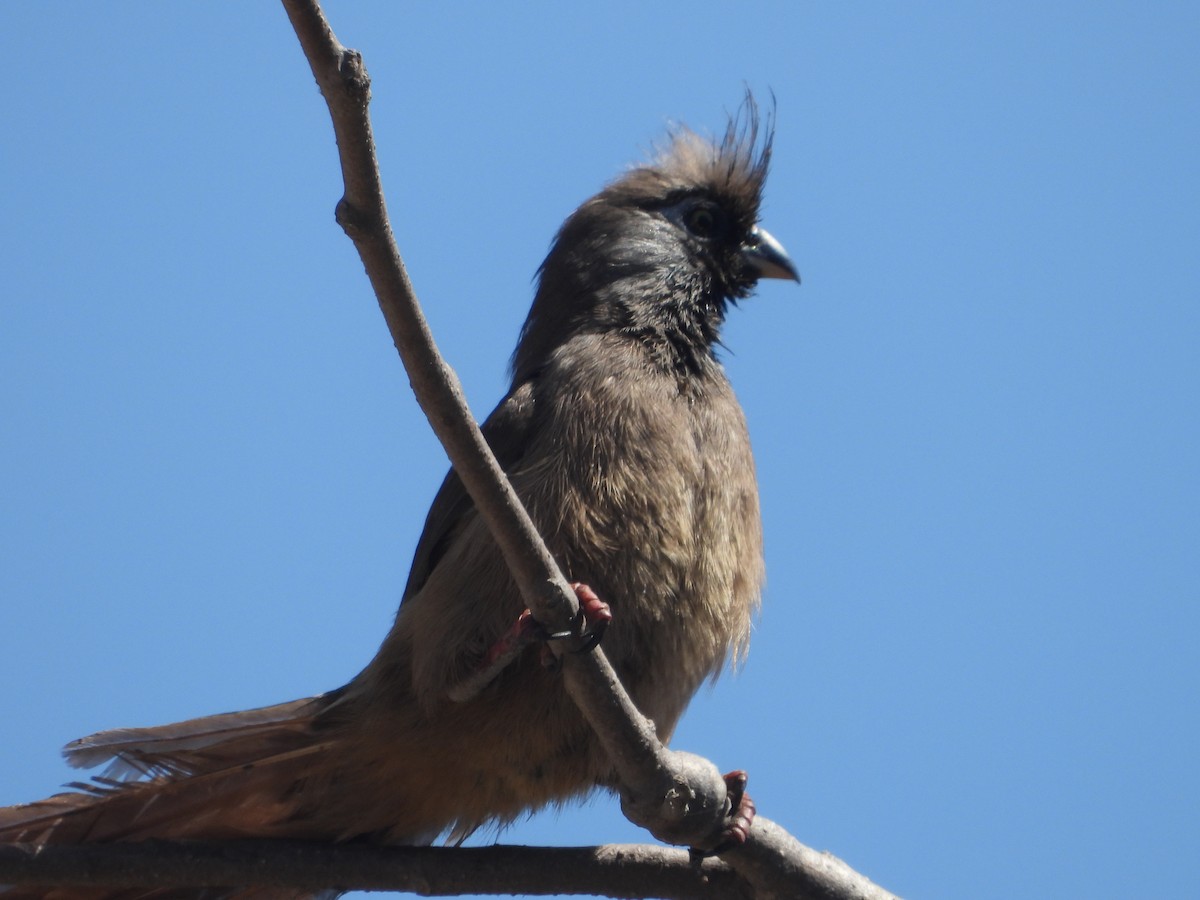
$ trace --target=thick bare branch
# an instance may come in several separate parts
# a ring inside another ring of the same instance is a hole
[[[0,845],[0,884],[51,884],[61,886],[148,887],[182,884],[198,887],[219,887],[249,883],[308,892],[324,889],[412,891],[423,895],[494,894],[540,895],[581,892],[619,898],[643,897],[748,900],[752,896],[745,882],[725,864],[712,859],[696,865],[685,850],[647,845],[616,845],[575,848],[537,848],[501,845],[479,848],[382,847],[262,841],[203,843],[152,842],[102,845]]]
[[[793,897],[808,900],[897,900],[895,895],[877,885],[831,854],[814,850],[802,844],[776,823],[759,816],[754,821],[749,840],[744,845],[722,853],[722,859],[727,862],[754,887],[756,900],[788,900]]]

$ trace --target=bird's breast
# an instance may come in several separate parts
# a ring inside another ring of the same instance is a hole
[[[569,579],[589,583],[614,609],[614,622],[605,639],[605,649],[644,713],[668,733],[698,685],[744,647],[762,583],[761,527],[753,462],[743,414],[719,366],[682,392],[675,377],[652,367],[635,347],[612,346],[597,336],[560,354],[556,367],[543,375],[554,388],[538,394],[539,442],[525,457],[528,465],[513,478]]]

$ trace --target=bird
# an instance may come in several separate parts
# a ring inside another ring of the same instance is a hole
[[[666,742],[698,687],[744,657],[765,581],[759,496],[746,420],[721,361],[724,318],[765,279],[800,280],[782,245],[758,222],[775,130],[750,96],[722,133],[710,137],[677,125],[649,158],[625,170],[566,218],[537,274],[537,287],[510,363],[511,385],[481,430],[567,579],[607,603],[603,650],[637,706]],[[76,767],[110,764],[104,775],[42,801],[0,809],[0,841],[41,845],[119,841],[266,838],[401,845],[460,840],[483,826],[502,827],[530,811],[615,786],[612,765],[543,653],[520,642],[496,664],[494,650],[528,613],[497,546],[454,470],[449,471],[428,512],[395,620],[374,658],[346,685],[315,697],[155,727],[108,730],[67,744],[64,755]],[[14,897],[48,896],[37,888],[11,888]],[[104,896],[82,890],[53,896]]]

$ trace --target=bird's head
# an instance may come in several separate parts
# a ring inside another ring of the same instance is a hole
[[[664,365],[687,370],[710,363],[727,305],[748,295],[760,278],[800,279],[783,247],[757,223],[771,152],[771,128],[761,129],[756,105],[750,99],[719,140],[710,141],[685,128],[673,133],[667,146],[652,162],[634,167],[578,208],[564,224],[539,272],[538,290],[512,362],[517,381],[540,368],[553,350],[575,334],[614,330],[651,346]]]

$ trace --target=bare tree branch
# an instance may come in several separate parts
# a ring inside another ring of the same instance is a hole
[[[894,896],[874,885],[833,857],[802,846],[776,825],[759,818],[753,831],[762,839],[744,853],[761,858],[764,876],[748,882],[726,862],[712,858],[698,860],[684,850],[653,845],[608,845],[595,847],[549,848],[503,845],[476,848],[386,847],[281,841],[179,842],[167,841],[77,845],[0,844],[0,884],[114,887],[218,887],[252,884],[306,891],[327,889],[408,891],[437,897],[464,894],[589,894],[619,898],[680,898],[734,900],[789,898],[793,900],[887,900]]]
[[[700,900],[749,900],[753,896],[745,882],[725,864],[717,860],[694,863],[685,850],[648,845],[616,845],[580,848],[540,848],[500,845],[477,848],[387,847],[260,841],[186,843],[157,841],[132,844],[84,845],[0,845],[0,884],[153,888],[166,885],[213,887],[251,884],[305,891],[329,889],[410,891],[424,895],[507,894],[545,895],[583,892],[617,898],[696,898]]]
[[[895,895],[874,883],[831,854],[814,850],[802,844],[780,826],[759,815],[755,819],[747,842],[739,847],[723,852],[720,857],[728,863],[753,886],[755,900],[783,900],[790,897],[811,900],[898,900]]]
[[[346,191],[336,207],[336,218],[358,250],[417,399],[467,489],[500,546],[527,603],[543,623],[555,630],[568,629],[577,610],[575,597],[475,424],[456,375],[439,354],[395,244],[387,214],[369,116],[370,83],[360,54],[339,44],[316,2],[285,0],[284,5],[332,116]]]

